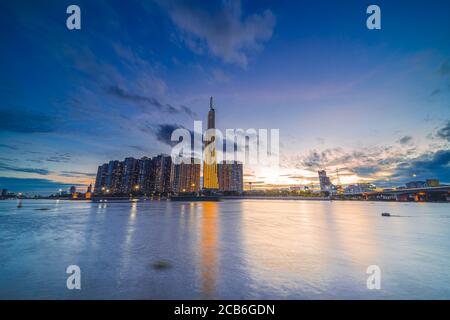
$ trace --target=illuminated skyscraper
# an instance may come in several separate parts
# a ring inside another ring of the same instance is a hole
[[[135,190],[135,186],[137,186],[139,171],[139,161],[136,159],[132,157],[127,157],[129,158],[125,158],[123,168],[122,181],[121,185],[122,189],[122,193],[129,193],[134,191]]]
[[[171,178],[172,168],[172,160],[171,156],[161,154],[153,158],[154,174],[154,179],[151,183],[150,188],[152,192],[161,193],[167,193],[172,192]]]
[[[213,137],[212,141],[206,142],[205,146],[203,170],[203,189],[210,190],[216,190],[219,188],[217,168],[216,153],[216,143]],[[215,129],[215,111],[213,101],[213,96],[210,99],[210,109],[208,113],[208,129]]]

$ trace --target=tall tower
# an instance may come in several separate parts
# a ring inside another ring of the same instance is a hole
[[[205,160],[203,164],[203,189],[210,190],[215,190],[219,189],[218,174],[217,170],[216,151],[215,136],[212,140],[205,143],[205,150],[204,154]],[[208,113],[208,129],[215,129],[215,111],[214,106],[213,97],[210,97],[210,109]]]
[[[208,129],[212,129],[215,128],[215,111],[214,106],[213,97],[210,97],[210,109],[208,113]]]

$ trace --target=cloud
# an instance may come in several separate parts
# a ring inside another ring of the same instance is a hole
[[[4,163],[0,163],[0,171],[10,171],[28,173],[32,173],[42,175],[48,175],[52,173],[52,172],[46,169],[36,168],[23,168],[10,165]]]
[[[171,141],[171,136],[173,131],[180,128],[184,128],[183,126],[176,124],[160,124],[155,126],[148,124],[146,124],[144,128],[140,129],[144,132],[149,133],[155,136],[157,140],[167,145],[172,146],[176,144],[176,142]]]
[[[135,150],[143,152],[146,152],[147,151],[144,147],[136,145],[129,145],[128,147]]]
[[[184,105],[181,105],[180,108],[183,112],[187,114],[188,116],[193,117],[197,116],[197,114],[188,107]]]
[[[376,173],[380,171],[382,169],[378,166],[361,166],[357,167],[351,168],[353,169],[351,170],[361,176],[369,176]]]
[[[178,109],[170,104],[163,104],[157,99],[153,97],[135,94],[129,92],[118,86],[114,85],[106,88],[106,92],[111,95],[118,98],[134,103],[151,107],[152,109],[173,114],[184,113],[190,116],[196,115],[191,109],[186,106],[182,106]]]
[[[0,110],[0,131],[5,131],[21,133],[48,133],[56,131],[56,127],[55,118],[41,113],[36,113],[26,110],[19,108],[15,108],[11,107],[6,110]]]
[[[11,150],[19,150],[19,148],[17,147],[5,144],[0,144],[0,148],[3,148]]]
[[[45,159],[45,161],[51,162],[62,163],[66,163],[70,162],[71,158],[71,155],[68,153],[56,153],[56,155],[51,156]]]
[[[414,159],[399,163],[396,168],[393,177],[404,180],[404,181],[411,180],[413,176],[415,180],[423,180],[431,178],[438,178],[443,179],[443,182],[450,182],[450,150],[438,150],[437,152],[424,154]]]
[[[450,74],[450,64],[449,60],[445,61],[444,61],[439,68],[438,71],[440,75],[445,76]]]
[[[450,141],[450,120],[449,120],[444,127],[440,129],[437,131],[437,135],[438,137],[448,141],[449,143]]]
[[[410,143],[410,141],[411,143],[413,138],[410,136],[405,136],[403,137],[399,140],[399,142],[400,144],[405,145]]]
[[[430,96],[434,96],[440,93],[441,91],[441,89],[436,89],[432,91],[430,95]]]
[[[180,128],[184,128],[184,127],[177,124],[161,124],[157,126],[155,134],[157,140],[170,146],[172,146],[176,144],[176,142],[175,142],[170,139],[172,135],[172,132]]]
[[[61,171],[60,176],[69,177],[95,177],[96,175],[96,173],[89,173],[74,171]]]
[[[226,63],[230,63],[245,67],[248,63],[248,57],[249,53],[261,49],[263,42],[269,40],[272,36],[276,20],[274,15],[269,9],[259,14],[256,13],[246,16],[242,14],[240,1],[224,1],[220,7],[208,11],[200,7],[204,2],[195,3],[183,1],[175,1],[159,1],[162,7],[166,9],[172,21],[181,31],[181,37],[183,42],[195,53],[200,54],[207,50],[212,55],[220,58]]]

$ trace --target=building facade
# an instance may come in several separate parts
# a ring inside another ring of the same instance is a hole
[[[105,164],[99,166],[98,169],[96,177],[95,188],[94,186],[95,193],[102,193],[105,189],[106,191],[106,181],[108,174],[108,164],[105,163]]]
[[[243,164],[239,162],[235,161],[228,163],[224,161],[218,165],[218,170],[219,190],[223,192],[236,192],[243,193]]]
[[[154,166],[154,179],[151,183],[151,191],[158,193],[168,193],[172,192],[172,186],[171,184],[172,180],[171,176],[172,170],[172,160],[171,156],[165,155],[159,155],[153,158]]]
[[[320,189],[322,191],[330,191],[332,185],[330,179],[327,175],[325,170],[321,170],[317,172],[319,177]]]
[[[191,159],[190,163],[183,163],[177,164],[173,166],[172,177],[173,192],[180,193],[191,193],[200,191],[200,177],[201,167],[200,163],[195,163],[194,159]]]

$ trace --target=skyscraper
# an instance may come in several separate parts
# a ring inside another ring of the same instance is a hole
[[[200,175],[201,167],[200,163],[195,163],[194,159],[192,158],[189,163],[183,163],[177,164],[173,166],[172,176],[173,184],[173,191],[178,193],[189,192],[200,192]]]
[[[149,193],[152,191],[151,188],[151,183],[154,179],[155,173],[154,166],[154,162],[151,158],[145,157],[144,157],[139,160],[139,168],[138,181],[139,191],[143,193]]]
[[[108,163],[108,173],[106,179],[106,190],[104,191],[108,190],[108,193],[113,193],[111,194],[119,193],[121,192],[122,174],[123,163],[117,160],[113,160]]]
[[[105,164],[99,166],[98,168],[95,185],[95,193],[101,193],[104,191],[102,190],[106,188],[106,180],[108,173],[108,164],[105,163]]]
[[[228,163],[224,161],[218,164],[218,173],[219,187],[220,191],[227,192],[243,192],[243,164],[239,162],[235,161]]]
[[[172,160],[171,156],[161,154],[153,158],[154,170],[154,178],[153,182],[151,186],[151,190],[157,193],[167,193],[172,192],[172,188],[171,184]]]
[[[328,178],[325,170],[321,170],[317,172],[319,177],[320,187],[321,191],[328,191],[331,189],[331,185],[332,185],[330,180],[329,177]]]
[[[203,166],[203,189],[210,190],[217,190],[219,187],[217,170],[216,153],[216,148],[215,137],[210,141],[205,143],[205,150],[204,154],[205,160]],[[208,113],[208,129],[215,129],[215,112],[213,100],[213,97],[210,97],[210,109]]]
[[[138,160],[134,158],[130,157],[126,158],[125,158],[123,166],[122,183],[121,185],[122,189],[121,191],[124,193],[129,193],[135,191],[135,187],[137,186],[138,176],[139,171]]]

